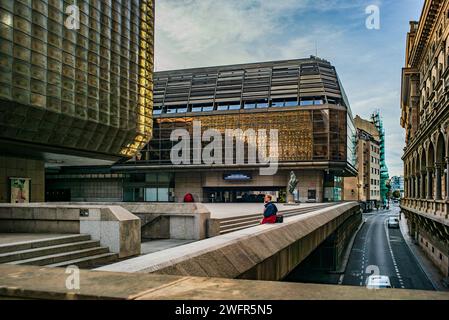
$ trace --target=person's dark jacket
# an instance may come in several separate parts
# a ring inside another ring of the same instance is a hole
[[[273,216],[277,214],[278,210],[275,204],[271,202],[265,204],[264,217],[267,218]]]

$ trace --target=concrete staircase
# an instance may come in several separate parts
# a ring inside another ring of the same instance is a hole
[[[101,266],[118,260],[118,255],[114,253],[110,253],[108,248],[100,246],[99,241],[91,240],[90,235],[64,235],[45,239],[3,244],[0,245],[0,263],[4,264],[23,265],[29,265],[55,267],[65,267],[71,265],[76,265],[81,268],[92,268]]]
[[[239,216],[219,219],[220,229],[220,235],[229,233],[255,226],[259,225],[263,215],[259,214]],[[285,218],[308,213],[326,208],[335,205],[335,203],[329,203],[325,204],[307,207],[281,211],[277,214],[283,215]]]

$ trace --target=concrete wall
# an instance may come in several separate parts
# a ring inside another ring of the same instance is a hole
[[[42,202],[45,198],[45,176],[44,161],[5,156],[0,156],[0,203],[10,203],[10,184],[9,177],[30,178],[31,180],[31,202]]]
[[[140,254],[141,235],[140,230],[140,220],[124,208],[117,206],[62,205],[44,204],[6,204],[0,206],[0,232],[9,233],[46,233],[69,234],[90,234],[93,240],[99,240],[101,245],[109,248],[111,252],[117,253],[120,258],[134,256]]]
[[[142,222],[142,234],[144,238],[157,239],[169,239],[198,240],[205,239],[207,235],[207,222],[210,218],[210,212],[203,204],[199,203],[138,203],[134,204],[128,203],[121,203],[120,205],[128,210],[140,218]]]
[[[417,240],[419,245],[426,255],[433,263],[438,269],[444,277],[449,277],[449,259],[448,252],[444,250],[440,250],[439,245],[438,247],[426,233],[421,231],[419,235]]]
[[[149,239],[169,239],[196,240],[205,239],[207,235],[207,222],[210,218],[210,212],[202,203],[160,203],[140,202],[136,203],[120,202],[104,202],[81,203],[72,202],[68,203],[55,203],[55,205],[86,206],[120,206],[136,216],[141,220],[141,226],[142,238]]]
[[[47,179],[46,181],[48,190],[59,190],[70,189],[71,201],[76,202],[119,202],[123,201],[123,183],[122,179],[78,179]]]
[[[343,200],[346,201],[358,201],[359,199],[359,194],[358,194],[360,191],[360,197],[361,199],[362,188],[358,189],[358,178],[356,177],[345,177],[344,179],[344,183]]]
[[[323,188],[324,172],[321,170],[304,170],[300,171],[295,169],[295,173],[299,182],[298,181],[299,200],[302,202],[308,202],[308,190],[316,190],[316,202],[323,202]],[[288,179],[286,178],[285,186],[287,186]],[[286,173],[289,174],[289,171]]]
[[[203,196],[202,183],[202,174],[199,172],[192,173],[188,172],[180,172],[175,174],[175,202],[183,202],[185,194],[190,193],[193,195],[195,202],[204,202]]]

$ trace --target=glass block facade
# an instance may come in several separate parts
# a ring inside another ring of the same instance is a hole
[[[79,0],[75,1],[51,0],[1,0],[0,5],[0,138],[60,148],[92,152],[99,154],[131,157],[149,141],[152,131],[152,93],[154,8],[152,0]],[[64,25],[69,16],[66,12],[67,7],[75,3],[79,9],[79,29],[69,29]]]

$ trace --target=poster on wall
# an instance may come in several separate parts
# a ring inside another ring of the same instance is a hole
[[[10,178],[11,194],[11,203],[29,203],[30,201],[30,183],[31,179],[27,178]]]

